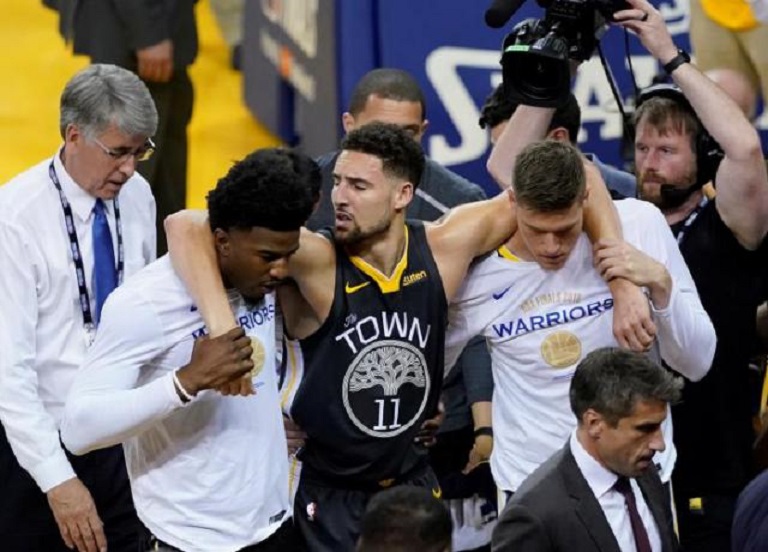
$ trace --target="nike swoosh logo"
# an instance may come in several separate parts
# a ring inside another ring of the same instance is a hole
[[[432,494],[435,499],[441,499],[442,495],[442,489],[438,487],[438,488],[435,489],[434,487],[432,490]]]
[[[513,286],[510,286],[505,289],[499,293],[493,293],[492,295],[493,299],[498,300],[502,298],[511,288]]]
[[[347,282],[345,286],[345,290],[347,294],[351,294],[356,292],[361,289],[369,285],[371,283],[368,281],[361,284],[353,286],[348,282]]]

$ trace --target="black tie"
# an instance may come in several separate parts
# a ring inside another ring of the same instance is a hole
[[[624,496],[630,519],[631,526],[635,541],[637,552],[652,552],[648,535],[645,527],[638,511],[634,494],[631,487],[629,479],[623,476],[619,476],[613,488]]]

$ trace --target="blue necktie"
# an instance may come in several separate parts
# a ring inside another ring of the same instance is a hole
[[[94,208],[94,216],[92,226],[92,234],[94,257],[93,283],[96,309],[95,314],[95,323],[100,320],[102,308],[108,296],[117,286],[117,276],[112,238],[109,226],[104,203],[101,199],[97,199]]]

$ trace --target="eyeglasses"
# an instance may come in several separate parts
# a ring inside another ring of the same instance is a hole
[[[114,161],[122,163],[128,160],[132,155],[139,163],[147,160],[151,157],[155,150],[155,145],[151,138],[147,138],[146,142],[140,147],[134,150],[130,150],[129,148],[121,148],[113,149],[108,147],[96,138],[95,137],[91,140],[96,143],[102,150],[107,155],[113,159]]]

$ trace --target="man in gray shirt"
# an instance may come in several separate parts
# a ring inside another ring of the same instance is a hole
[[[387,68],[371,70],[358,82],[353,91],[348,110],[342,116],[342,124],[346,133],[370,122],[382,122],[399,125],[419,143],[428,125],[424,95],[415,79],[405,71]],[[415,195],[407,210],[408,218],[430,221],[436,220],[449,209],[460,204],[485,199],[485,194],[481,188],[426,157],[426,165]],[[310,229],[316,230],[334,224],[334,212],[330,197],[333,181],[332,173],[339,151],[334,151],[316,159],[322,170],[322,191],[319,205],[307,224]]]

